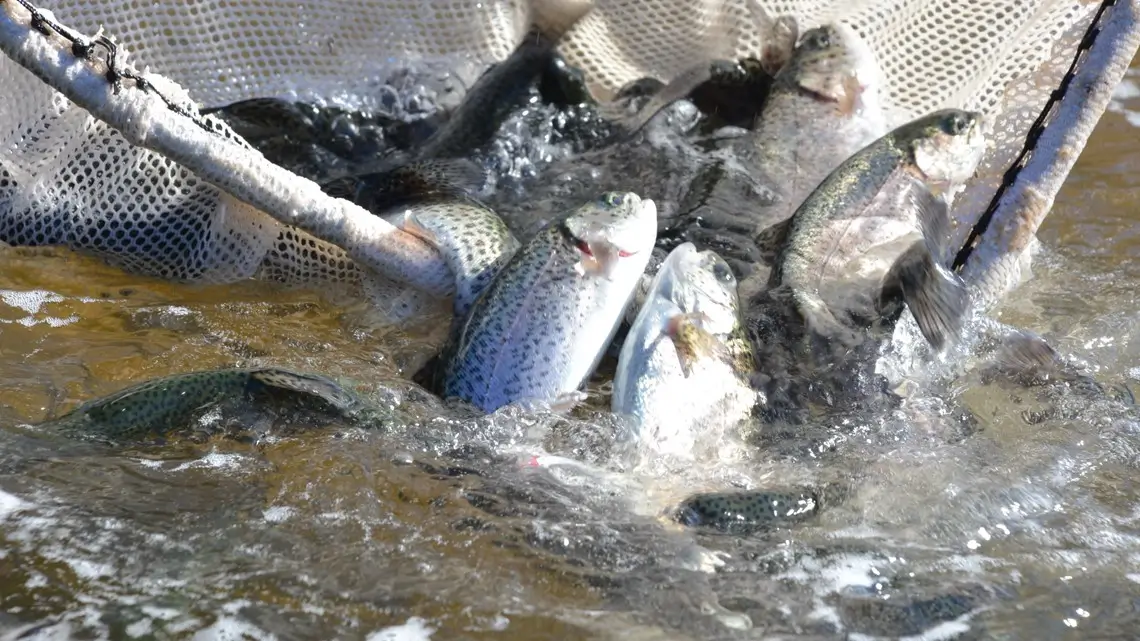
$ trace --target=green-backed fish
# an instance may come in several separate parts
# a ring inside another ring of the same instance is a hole
[[[890,130],[879,96],[885,84],[878,62],[868,46],[850,28],[832,23],[804,32],[786,64],[778,71],[764,105],[747,134],[734,138],[729,147],[715,152],[721,161],[708,164],[694,179],[679,208],[683,215],[668,225],[672,233],[702,249],[714,249],[734,267],[745,295],[763,287],[779,244],[767,238],[768,230],[786,221],[812,190],[846,159]]]
[[[87,402],[62,416],[44,423],[43,428],[72,437],[102,440],[114,442],[137,441],[149,436],[157,436],[182,427],[217,403],[268,390],[275,390],[321,400],[338,413],[352,416],[366,407],[360,398],[334,381],[322,376],[295,372],[279,368],[257,368],[212,370],[173,375],[137,384],[110,395]]]
[[[654,203],[631,193],[607,193],[544,229],[516,253],[474,303],[442,355],[442,396],[459,398],[489,412],[513,402],[558,403],[573,395],[595,368],[620,319],[647,264],[656,236],[656,209]]]
[[[748,374],[752,366],[752,358],[742,325],[737,298],[737,283],[728,265],[712,251],[698,252],[691,243],[682,243],[669,254],[654,277],[647,295],[623,343],[614,380],[612,410],[632,423],[635,438],[648,450],[685,458],[693,457],[698,442],[715,442],[719,432],[747,417],[756,400],[756,393],[748,385]]]
[[[937,350],[958,335],[969,299],[963,283],[938,262],[950,226],[943,190],[965,182],[974,173],[986,147],[979,114],[953,109],[935,112],[893,130],[846,161],[812,193],[791,219],[782,251],[769,285],[787,295],[812,334],[843,343],[858,343],[852,328],[868,320],[873,321],[884,314],[884,305],[901,297],[915,318],[925,338]]]
[[[777,73],[770,94],[754,125],[754,133],[746,137],[738,151],[746,165],[754,167],[770,179],[780,192],[780,202],[764,211],[756,223],[757,232],[790,217],[804,200],[829,174],[854,153],[885,134],[889,129],[879,93],[885,88],[885,78],[873,53],[864,41],[849,27],[836,23],[805,31],[787,64]]]
[[[685,499],[673,511],[672,516],[674,520],[689,527],[712,530],[728,534],[745,535],[782,526],[790,526],[816,516],[820,508],[820,494],[812,489],[759,490],[733,490],[695,494]]]

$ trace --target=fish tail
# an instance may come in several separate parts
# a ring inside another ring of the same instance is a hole
[[[422,203],[466,198],[478,192],[487,181],[487,170],[471,160],[459,158],[447,158],[411,162],[390,169],[373,173],[339,178],[324,184],[322,188],[330,195],[348,199],[378,215],[398,207]]]
[[[896,281],[901,290],[904,301],[916,320],[922,334],[935,350],[941,350],[947,343],[956,339],[960,334],[969,305],[969,294],[963,281],[936,261],[926,240],[918,240],[896,261],[889,278]]]
[[[351,414],[361,407],[362,401],[358,396],[332,379],[319,375],[302,373],[276,368],[262,368],[250,372],[251,382],[267,387],[300,394],[322,400],[341,413]]]

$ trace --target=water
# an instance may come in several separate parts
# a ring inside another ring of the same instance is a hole
[[[756,639],[1052,639],[1133,638],[1140,627],[1140,425],[1131,406],[1062,385],[1024,390],[964,377],[945,394],[916,398],[882,420],[853,416],[821,427],[810,448],[783,446],[740,452],[737,460],[698,468],[625,471],[609,444],[619,424],[590,408],[605,404],[606,385],[591,385],[591,404],[567,417],[506,411],[480,418],[427,396],[406,381],[440,340],[437,328],[399,331],[374,325],[360,307],[335,305],[314,294],[255,283],[205,288],[181,287],[131,276],[62,250],[3,249],[0,274],[0,633],[39,627],[26,638],[251,639],[602,639],[743,638]],[[1098,382],[1136,387],[1140,379],[1139,233],[1134,228],[1140,154],[1133,144],[1140,91],[1130,83],[1095,134],[1040,234],[1046,249],[1035,265],[1035,279],[1007,298],[999,319],[1045,334],[1060,352],[1085,362]],[[250,438],[189,438],[119,450],[51,439],[24,426],[133,382],[199,368],[269,364],[332,375],[404,412],[400,423],[379,430],[339,424],[306,430],[279,407],[229,417],[263,427]],[[659,515],[692,491],[802,483],[828,488],[820,515],[802,523],[745,538],[686,532]],[[548,451],[605,469],[587,472],[534,455]],[[532,171],[533,159],[503,166],[508,178],[523,179]]]

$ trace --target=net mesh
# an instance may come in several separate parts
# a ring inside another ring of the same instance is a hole
[[[560,49],[571,64],[581,67],[601,97],[642,76],[667,80],[701,60],[759,55],[770,23],[780,15],[795,15],[802,30],[827,22],[846,23],[868,42],[886,74],[885,104],[892,121],[898,122],[950,105],[982,111],[996,122],[993,148],[965,203],[974,207],[992,193],[1012,158],[1021,150],[1029,126],[1063,76],[1099,5],[1079,0],[598,0],[596,9],[572,30]],[[369,276],[338,247],[282,223],[210,185],[171,160],[130,143],[118,133],[71,103],[9,58],[0,60],[0,212],[0,239],[11,244],[59,244],[99,253],[128,270],[187,282],[226,282],[254,276],[309,286],[333,282],[357,284]],[[237,0],[189,3],[166,0],[118,0],[112,4],[60,0],[44,7],[66,25],[91,35],[101,27],[130,51],[132,66],[152,69],[179,84],[201,106],[219,106],[254,97],[277,96],[361,109],[413,110],[416,91],[402,93],[397,105],[385,99],[395,67],[408,60],[420,60],[419,69],[452,69],[452,75],[403,79],[431,102],[453,102],[485,65],[504,58],[525,33],[530,7],[522,0],[328,0],[314,4],[275,0]]]

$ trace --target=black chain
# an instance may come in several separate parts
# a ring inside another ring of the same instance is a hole
[[[106,71],[104,75],[116,95],[120,92],[124,81],[130,81],[138,90],[155,95],[163,102],[170,111],[187,118],[206,131],[230,139],[223,125],[210,119],[204,119],[194,107],[188,108],[168,98],[146,79],[131,70],[121,67],[118,60],[119,48],[117,43],[101,33],[92,39],[66,26],[51,19],[27,0],[16,0],[31,16],[30,26],[38,32],[46,36],[58,35],[69,42],[72,55],[78,59],[90,62],[94,57],[96,49],[101,48],[106,52],[105,61]],[[8,0],[0,0],[1,5]]]
[[[1043,109],[1027,133],[1025,145],[1017,158],[1006,171],[998,188],[988,206],[971,229],[970,234],[956,256],[952,267],[954,271],[960,272],[991,223],[1003,195],[1014,182],[1031,155],[1046,127],[1047,121],[1056,104],[1061,100],[1068,90],[1084,55],[1092,46],[1102,30],[1101,22],[1106,11],[1117,4],[1117,0],[1104,0],[1079,45],[1069,68],[1058,87],[1052,92]]]

